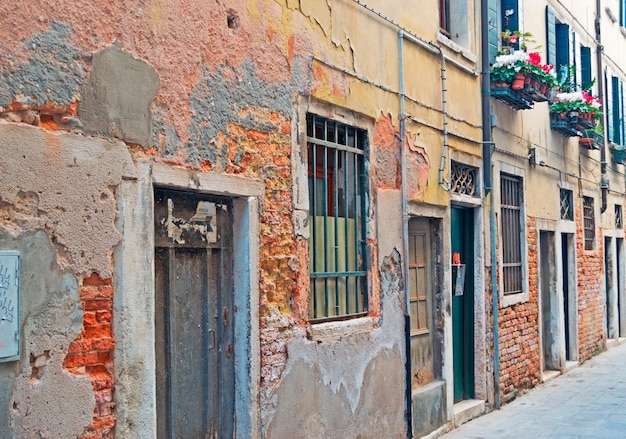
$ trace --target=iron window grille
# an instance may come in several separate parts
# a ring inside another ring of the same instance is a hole
[[[478,168],[458,163],[459,162],[452,161],[451,166],[451,192],[474,197],[478,197],[478,190],[477,186],[478,180],[477,176],[478,174]]]
[[[564,220],[570,220],[570,221],[574,219],[573,208],[573,194],[571,190],[564,189],[560,189],[560,218]]]
[[[623,229],[623,215],[622,206],[616,204],[615,207],[615,228],[618,229]]]
[[[522,236],[523,227],[522,206],[523,201],[522,184],[521,178],[505,174],[501,174],[500,178],[501,200],[502,255],[503,256],[502,267],[503,294],[514,294],[523,292]]]
[[[309,300],[310,318],[316,321],[341,319],[365,314],[367,310],[366,202],[367,175],[365,163],[365,155],[367,147],[367,131],[311,114],[307,114],[307,145],[310,212],[310,242],[309,249],[310,271],[310,295]]]
[[[584,244],[585,250],[593,250],[594,246],[595,238],[595,226],[594,205],[594,201],[592,197],[588,197],[584,196],[583,199],[583,211],[584,233]]]

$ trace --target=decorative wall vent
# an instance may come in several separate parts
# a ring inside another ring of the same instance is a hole
[[[478,180],[478,168],[462,164],[452,161],[451,168],[451,192],[464,195],[475,197],[479,196],[477,184]]]

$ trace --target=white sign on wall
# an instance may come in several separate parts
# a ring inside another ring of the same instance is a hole
[[[18,251],[0,251],[0,362],[19,360],[19,350],[20,318],[19,307],[20,255]]]

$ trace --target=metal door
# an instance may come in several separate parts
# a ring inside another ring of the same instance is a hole
[[[454,402],[474,398],[474,318],[473,275],[474,253],[473,210],[464,208],[451,207],[451,248],[453,256],[459,261],[452,261],[457,268],[452,270],[452,318]],[[459,279],[460,283],[456,279],[458,267],[464,265],[465,269],[463,279]],[[457,283],[464,288],[456,288]]]
[[[158,439],[201,438],[233,438],[234,412],[234,366],[232,260],[232,233],[231,202],[227,199],[171,190],[156,189],[155,194],[155,281],[156,303],[155,325],[156,331],[157,427]]]

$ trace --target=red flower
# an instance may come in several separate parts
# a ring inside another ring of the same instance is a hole
[[[529,53],[529,60],[530,64],[537,66],[541,66],[541,58],[540,54],[536,52],[531,52],[533,53]]]

